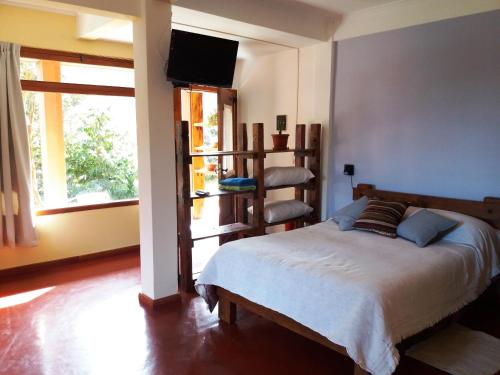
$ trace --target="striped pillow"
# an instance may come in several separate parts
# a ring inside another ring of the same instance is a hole
[[[368,203],[358,220],[354,223],[353,228],[366,231],[374,232],[388,237],[395,238],[397,237],[397,227],[401,220],[407,208],[406,203],[394,202],[387,202],[373,199],[368,201]]]

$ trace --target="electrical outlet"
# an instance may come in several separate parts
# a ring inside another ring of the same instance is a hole
[[[345,164],[344,167],[344,175],[353,176],[354,174],[354,165],[352,164]]]
[[[283,131],[286,130],[287,115],[277,115],[276,119],[277,121],[277,125],[276,129],[279,131]]]

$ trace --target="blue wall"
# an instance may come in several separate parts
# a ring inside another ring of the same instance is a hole
[[[331,133],[329,162],[330,176],[328,187],[328,213],[350,201],[352,194],[349,179],[343,175],[343,164],[354,163],[357,171],[353,182],[372,183],[381,189],[480,200],[485,196],[500,196],[500,10],[341,41],[337,44],[334,107],[334,127]]]

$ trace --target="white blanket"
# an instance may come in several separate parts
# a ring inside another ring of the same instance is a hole
[[[492,272],[491,256],[486,256],[484,252],[492,250],[477,249],[441,241],[425,248],[419,248],[412,243],[402,239],[391,239],[371,233],[356,231],[341,232],[334,222],[325,222],[293,231],[245,239],[224,244],[209,262],[197,281],[196,290],[214,307],[207,285],[219,286],[259,304],[283,314],[319,333],[335,343],[345,347],[350,357],[364,369],[376,375],[392,374],[398,364],[399,354],[395,346],[402,339],[417,333],[456,311],[479,296],[491,279],[479,276]]]

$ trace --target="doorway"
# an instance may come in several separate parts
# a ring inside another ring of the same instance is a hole
[[[176,88],[174,93],[175,97],[174,104],[175,121],[189,121],[189,145],[191,154],[202,153],[208,153],[216,151],[232,150],[236,139],[237,105],[237,94],[235,90],[192,85],[186,88]],[[195,192],[199,190],[209,192],[218,190],[219,180],[232,175],[234,162],[231,157],[213,156],[193,156],[190,173],[191,177],[191,191]],[[234,222],[234,211],[232,201],[216,196],[194,200],[191,210],[191,232]],[[202,271],[208,261],[218,248],[221,243],[219,236],[195,241],[192,250],[193,279]]]

